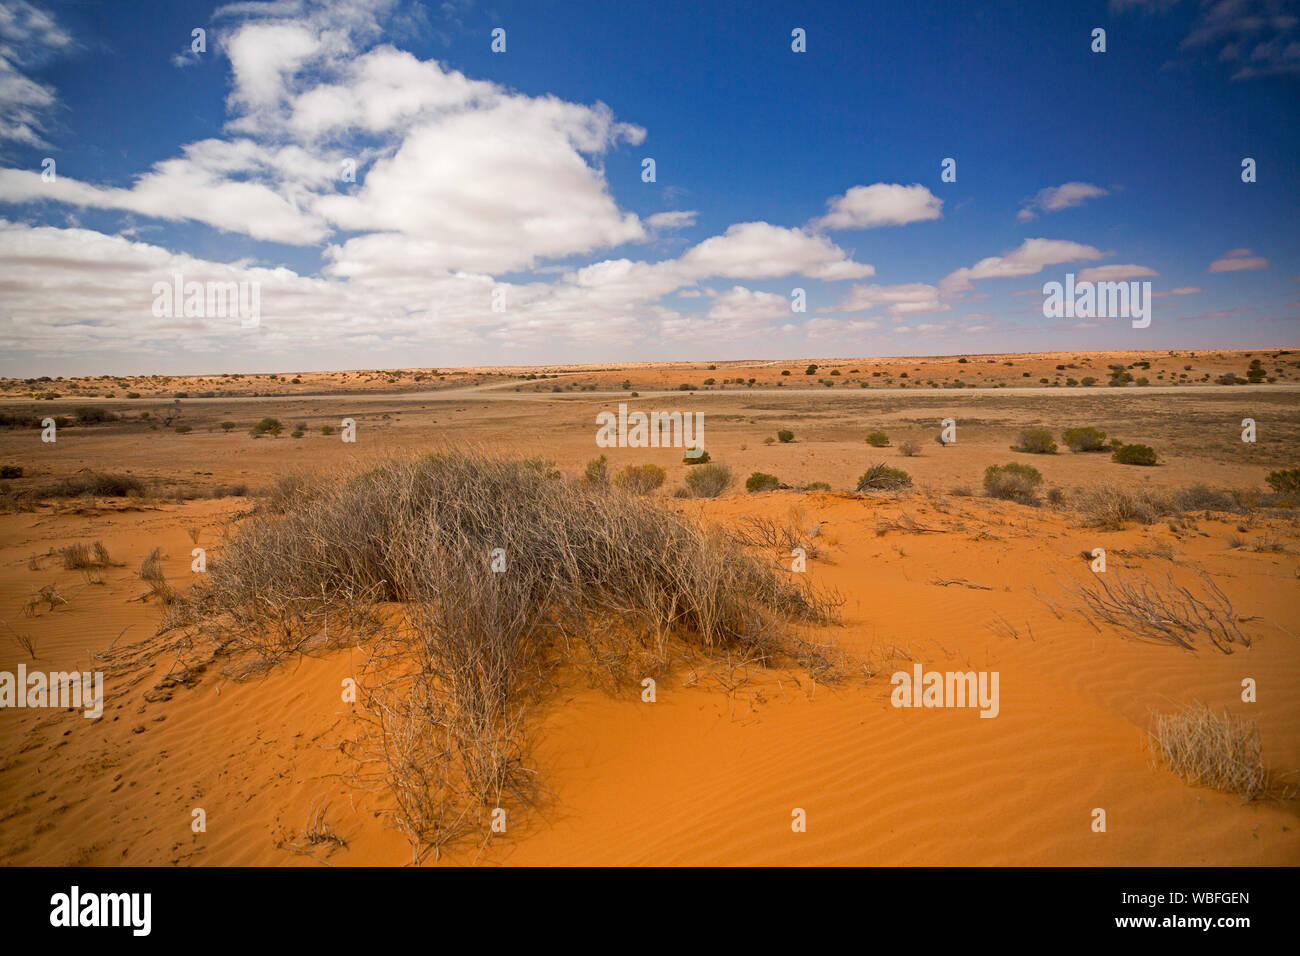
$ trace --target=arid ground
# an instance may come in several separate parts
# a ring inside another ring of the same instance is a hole
[[[1081,354],[410,371],[3,382],[0,464],[23,472],[4,481],[0,527],[0,670],[104,670],[104,717],[50,708],[0,710],[0,864],[314,865],[423,864],[940,864],[1153,865],[1300,864],[1300,512],[1265,477],[1300,465],[1300,353]],[[248,668],[236,647],[187,642],[183,630],[161,631],[167,607],[139,572],[155,548],[168,584],[182,597],[194,585],[193,550],[219,556],[269,490],[288,473],[329,473],[450,448],[549,461],[570,480],[603,453],[612,475],[628,465],[659,464],[668,478],[653,495],[667,509],[735,530],[765,519],[782,533],[751,549],[788,576],[793,542],[807,551],[806,579],[843,597],[840,620],[816,632],[838,650],[834,674],[716,654],[680,654],[646,703],[639,682],[607,687],[561,667],[529,707],[526,763],[545,797],[509,808],[507,829],[421,853],[397,825],[393,793],[359,769],[352,749],[360,714],[339,690],[368,667],[368,641],[326,640],[268,668]],[[1190,781],[1171,770],[1150,738],[1156,719],[1199,703],[1256,727],[1268,788],[1250,797]],[[1223,595],[1232,642],[1190,629],[1184,646],[1141,627],[1109,623],[1083,605],[1078,592],[1102,579]],[[704,448],[738,480],[718,498],[673,497],[690,470],[679,448],[597,448],[595,416],[625,403],[633,410],[704,413]],[[1001,702],[993,720],[969,708],[901,708],[891,705],[892,673],[925,670],[998,672]],[[1061,432],[1088,425],[1158,452],[1154,468],[1120,464],[1107,452],[1071,452]],[[985,469],[1013,461],[1034,466],[1043,476],[1032,504],[984,495]],[[859,476],[879,462],[908,472],[910,488],[856,492]],[[1087,503],[1103,491],[1165,505],[1112,520]],[[77,479],[101,474],[138,480],[121,495],[77,494]],[[1047,428],[1060,446],[1054,455],[1012,451],[1026,428]],[[62,549],[99,541],[109,560],[69,568]],[[777,477],[779,489],[747,493],[744,480],[756,471]],[[42,442],[43,418],[61,418],[55,442]],[[1229,372],[1243,381],[1258,358],[1257,384],[1220,384]],[[944,418],[955,421],[955,444],[936,442]],[[282,423],[279,433],[249,434],[266,417]],[[1104,574],[1088,560],[1098,547],[1107,553]],[[795,809],[806,812],[806,832],[791,829]],[[1254,420],[1257,440],[1242,441],[1244,419]],[[355,422],[355,442],[342,441],[345,418]]]

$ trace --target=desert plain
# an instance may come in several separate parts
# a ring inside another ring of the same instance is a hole
[[[0,383],[0,465],[6,466],[0,520],[0,670],[103,671],[103,717],[89,720],[73,707],[0,709],[0,863],[7,865],[485,865],[644,864],[1294,865],[1300,862],[1300,511],[1267,477],[1300,466],[1300,353],[1286,348],[1235,352],[1079,353],[280,373],[11,380]],[[535,785],[527,801],[502,797],[504,826],[492,827],[493,802],[459,835],[435,846],[413,836],[391,782],[358,757],[367,698],[348,700],[341,690],[372,675],[383,632],[323,634],[262,666],[241,646],[168,617],[199,583],[196,549],[212,561],[299,476],[335,476],[411,457],[455,451],[536,462],[559,482],[579,482],[602,454],[608,473],[654,463],[666,478],[649,496],[666,514],[735,533],[758,563],[837,597],[837,617],[808,628],[827,662],[674,643],[655,671],[651,702],[637,673],[612,682],[554,660],[521,711],[520,761]],[[1249,793],[1226,791],[1174,771],[1153,737],[1159,719],[1198,705],[1250,729],[1267,782]],[[734,478],[716,497],[676,496],[693,469],[679,447],[597,447],[597,416],[625,404],[632,410],[703,413],[705,451]],[[1102,580],[1194,595],[1221,616],[1172,640],[1156,626],[1105,620],[1082,598]],[[993,720],[971,707],[894,707],[892,675],[924,671],[998,673],[999,703]],[[1155,466],[1123,465],[1106,450],[1071,452],[1063,431],[1090,426],[1158,453]],[[1042,479],[1024,500],[986,494],[985,469],[1011,462],[1034,467]],[[859,489],[861,476],[877,463],[906,471],[910,485]],[[1052,454],[1018,450],[1025,429],[1048,429],[1058,446]],[[746,490],[753,474],[774,476],[771,490]],[[45,418],[58,420],[56,441],[42,441]],[[948,419],[956,441],[937,441]]]

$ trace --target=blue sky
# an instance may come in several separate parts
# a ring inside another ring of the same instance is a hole
[[[1300,316],[1300,168],[1300,4],[1280,0],[1120,0],[1072,4],[844,3],[416,3],[382,0],[191,3],[0,2],[0,373],[8,375],[309,370],[332,368],[1296,345]],[[1066,276],[1152,282],[1152,325],[1135,330],[1126,319],[1045,319],[1042,286]],[[255,328],[225,314],[158,315],[156,283],[256,283],[261,311]],[[1242,158],[1256,160],[1257,182],[1241,182]],[[956,182],[941,181],[941,161],[956,159]],[[1106,52],[1092,52],[1094,27],[1106,30]],[[806,31],[806,53],[791,50],[794,28]],[[804,289],[807,311],[791,310],[793,289]],[[505,52],[491,51],[493,29],[505,30]],[[193,29],[204,29],[206,50],[191,52]],[[641,179],[646,157],[655,160],[655,182]]]

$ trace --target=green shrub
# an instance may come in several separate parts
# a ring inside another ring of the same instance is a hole
[[[291,433],[291,437],[295,439],[300,439],[305,436],[305,431],[300,428],[295,428]]]
[[[724,465],[715,463],[705,465],[691,470],[685,477],[685,489],[689,497],[717,497],[733,483],[733,476],[730,469]]]
[[[283,425],[277,418],[267,417],[261,420],[252,427],[250,434],[259,436],[266,434],[277,435],[282,431]]]
[[[818,367],[816,364],[809,364],[805,370],[805,375],[812,375],[816,374]]]
[[[1145,466],[1154,466],[1157,462],[1157,456],[1154,450],[1149,446],[1141,444],[1127,444],[1116,448],[1112,455],[1112,459],[1118,463]]]
[[[1088,452],[1101,451],[1106,448],[1107,436],[1105,431],[1091,426],[1067,429],[1063,433],[1062,438],[1064,443],[1074,452]]]
[[[804,487],[804,491],[832,491],[830,483],[815,481],[808,484]]]
[[[1013,449],[1024,452],[1038,454],[1056,454],[1057,446],[1051,435],[1050,431],[1044,428],[1031,428],[1022,430],[1019,441],[1019,445]]]
[[[684,463],[690,465],[698,465],[707,463],[711,460],[708,451],[697,447],[686,450],[683,459]]]
[[[590,460],[586,465],[583,477],[584,482],[594,485],[607,485],[609,481],[606,456],[602,455],[597,458]]]
[[[17,479],[23,477],[23,468],[20,466],[8,465],[0,466],[0,479]]]
[[[329,436],[335,434],[335,427],[329,424],[322,424],[320,427],[320,433],[325,436]]]
[[[666,478],[666,473],[664,469],[654,464],[642,464],[644,465],[627,466],[615,475],[614,482],[619,487],[636,494],[648,494],[663,485]]]
[[[873,490],[898,490],[912,485],[912,479],[905,471],[883,464],[875,464],[860,476],[855,490],[859,492]]]
[[[779,479],[775,476],[770,474],[759,472],[755,472],[750,475],[745,484],[746,491],[751,493],[775,490],[780,487]]]
[[[189,425],[177,425],[174,430],[177,434],[187,434],[192,431],[192,427]]]
[[[786,429],[778,430],[777,437],[781,443],[788,443],[793,441],[794,437],[794,433],[791,431]]]
[[[885,432],[877,431],[868,434],[865,438],[866,443],[874,447],[887,447],[890,443],[889,438]]]
[[[983,482],[986,495],[1003,500],[1011,500],[1030,505],[1036,501],[1035,489],[1043,480],[1040,472],[1034,467],[1019,463],[1011,463],[1004,465],[992,465],[985,470]]]
[[[236,423],[232,421],[224,421],[219,425],[224,431],[228,432],[232,430],[236,427]]]
[[[1266,483],[1276,492],[1280,494],[1293,494],[1300,493],[1300,468],[1272,471],[1265,479]]]

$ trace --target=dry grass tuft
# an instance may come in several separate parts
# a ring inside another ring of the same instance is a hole
[[[1263,765],[1258,727],[1253,721],[1217,714],[1204,704],[1198,703],[1176,714],[1157,715],[1151,737],[1154,747],[1168,767],[1193,786],[1204,786],[1254,799],[1264,795],[1269,788],[1269,776]]]

